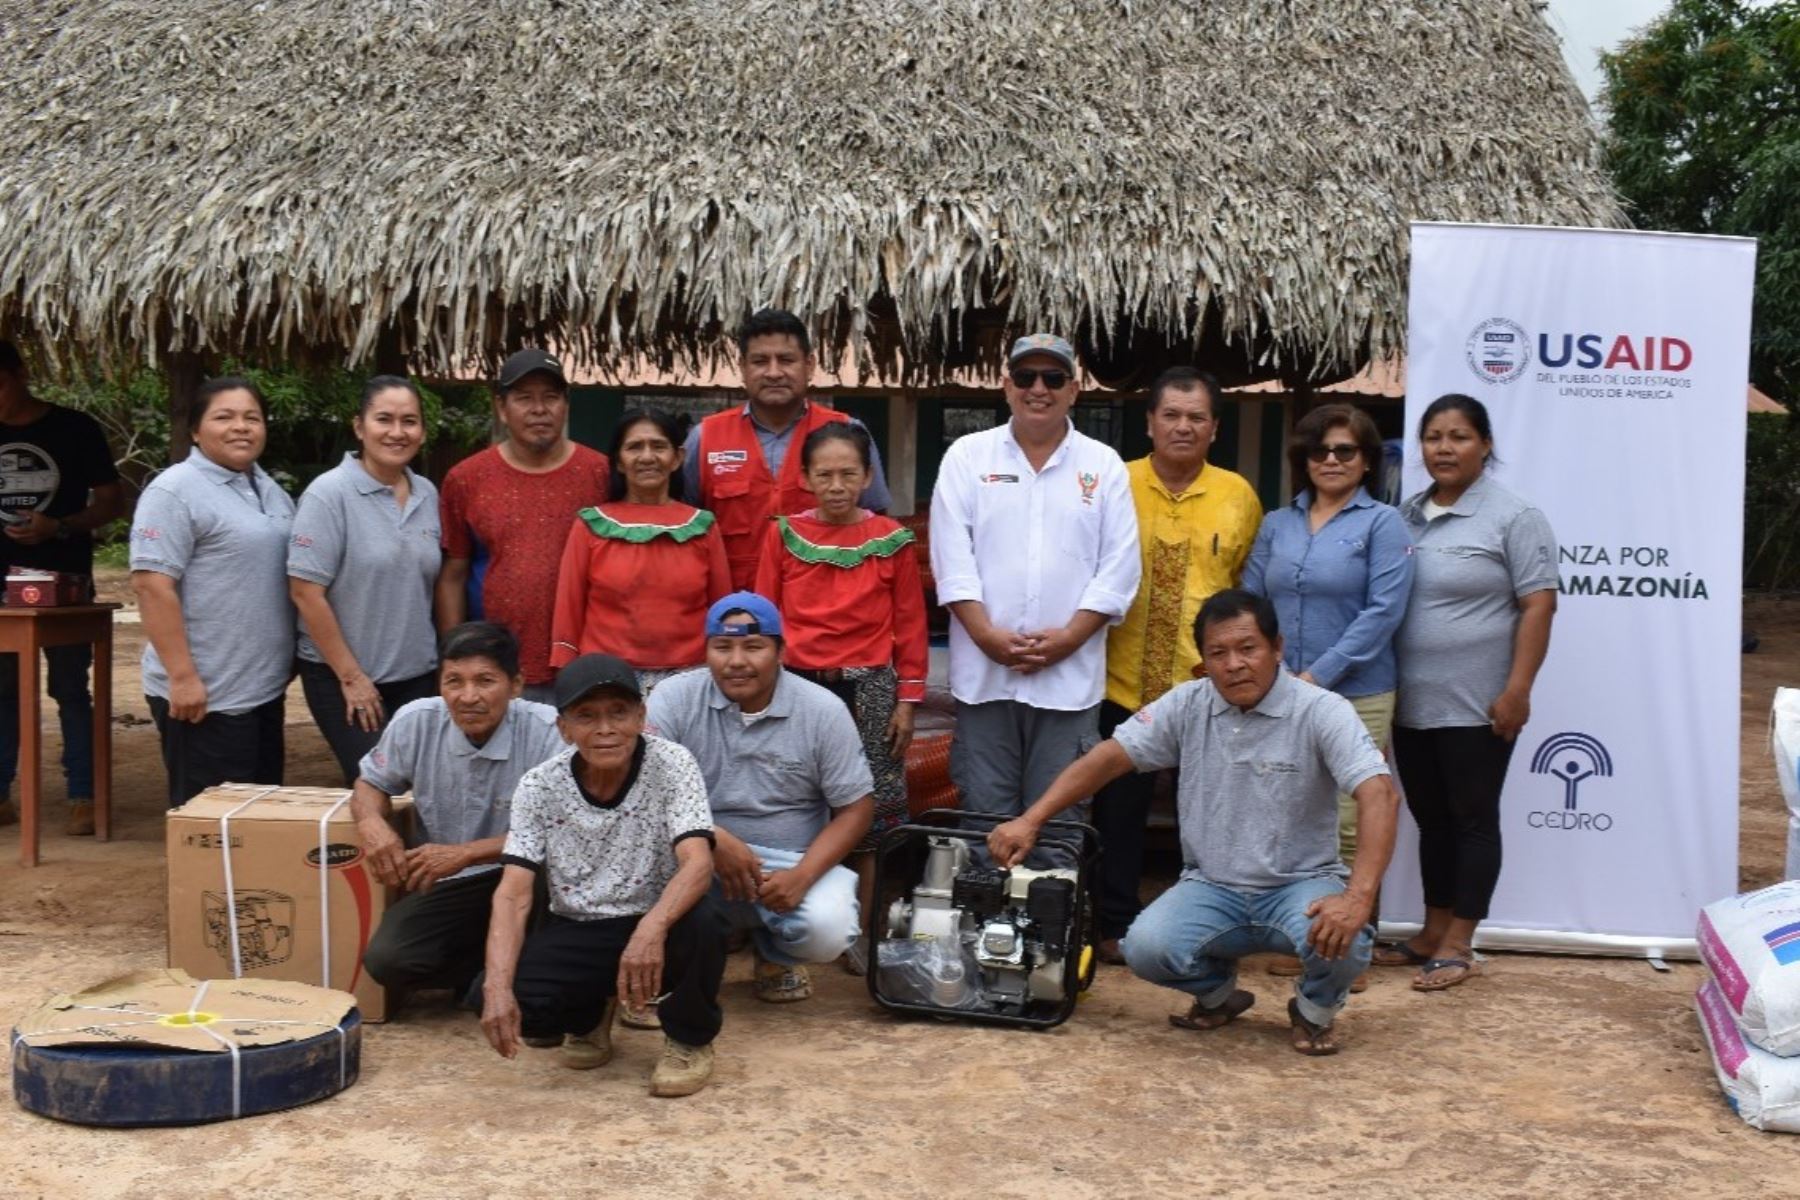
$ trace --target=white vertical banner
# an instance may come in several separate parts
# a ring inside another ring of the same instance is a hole
[[[1416,426],[1428,403],[1449,392],[1482,400],[1492,418],[1498,482],[1545,512],[1559,542],[1561,588],[1548,658],[1533,690],[1531,716],[1515,748],[1502,801],[1503,869],[1479,942],[1482,946],[1692,956],[1698,908],[1737,890],[1741,594],[1747,370],[1755,252],[1754,240],[1611,230],[1418,223],[1413,225],[1406,400],[1405,495],[1427,487]],[[1383,918],[1404,925],[1423,919],[1415,829],[1407,817],[1383,894]]]

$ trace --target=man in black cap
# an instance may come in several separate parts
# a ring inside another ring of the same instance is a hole
[[[607,456],[567,438],[568,384],[558,357],[534,348],[513,354],[502,366],[495,390],[495,415],[506,432],[506,439],[460,462],[447,475],[439,492],[444,560],[436,589],[435,616],[441,634],[466,620],[485,619],[504,625],[518,638],[527,700],[549,702],[554,671],[549,660],[556,581],[562,550],[578,510],[605,502],[609,472]]]
[[[615,657],[589,653],[561,670],[554,689],[561,733],[573,746],[525,774],[515,793],[492,912],[482,995],[484,1032],[497,1052],[511,1059],[524,1040],[564,1036],[564,1065],[580,1070],[603,1066],[612,1056],[610,1030],[617,1008],[656,1004],[666,1039],[650,1082],[652,1096],[683,1096],[702,1089],[712,1072],[712,1043],[723,1022],[717,998],[725,964],[725,918],[711,897],[713,828],[702,773],[692,754],[678,744],[644,733],[645,708],[635,671]],[[528,937],[525,933],[535,878],[541,873],[547,886],[550,914]]]
[[[126,511],[122,486],[100,425],[87,414],[39,400],[29,392],[24,360],[11,342],[0,342],[0,581],[12,566],[91,576],[94,531]],[[57,702],[64,745],[63,763],[70,809],[66,831],[72,835],[93,835],[92,703],[88,678],[92,650],[86,644],[46,648],[48,691]],[[0,826],[18,821],[9,793],[17,765],[19,735],[18,672],[13,655],[0,655]]]

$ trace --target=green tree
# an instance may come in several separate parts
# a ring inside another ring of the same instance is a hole
[[[1755,4],[1734,0],[1675,0],[1668,12],[1601,60],[1608,163],[1616,185],[1639,227],[1759,238],[1751,375],[1760,388],[1787,400],[1800,397],[1800,0]]]

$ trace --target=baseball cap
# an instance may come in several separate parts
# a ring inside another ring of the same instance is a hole
[[[560,360],[554,355],[544,349],[527,349],[516,352],[504,361],[498,377],[498,385],[501,390],[509,389],[533,372],[543,372],[553,376],[559,385],[566,389],[568,385]]]
[[[780,613],[771,601],[759,594],[749,591],[741,591],[727,595],[713,604],[707,614],[705,636],[747,636],[754,634],[782,636],[782,625]],[[726,617],[743,612],[751,617],[750,623],[728,626],[724,624]]]
[[[1008,367],[1033,354],[1050,356],[1062,363],[1072,374],[1077,372],[1077,361],[1074,348],[1066,339],[1050,333],[1034,333],[1020,338],[1015,341],[1008,356]]]
[[[559,712],[564,711],[596,690],[611,688],[627,693],[634,698],[642,699],[641,687],[635,670],[621,659],[607,654],[591,653],[578,657],[560,670],[554,683],[554,702]]]

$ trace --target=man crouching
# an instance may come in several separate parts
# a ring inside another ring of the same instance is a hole
[[[1213,1029],[1228,1023],[1252,1006],[1254,996],[1236,987],[1237,959],[1260,951],[1299,955],[1303,968],[1288,1008],[1294,1049],[1311,1056],[1338,1051],[1333,1024],[1355,979],[1368,967],[1373,942],[1372,911],[1394,845],[1398,800],[1386,765],[1348,701],[1282,670],[1282,642],[1270,601],[1241,589],[1215,593],[1202,607],[1195,624],[1207,678],[1178,686],[1116,727],[1112,737],[1068,767],[1026,814],[991,831],[988,848],[997,862],[1011,867],[1033,846],[1043,822],[1127,772],[1179,767],[1178,810],[1184,865],[1179,881],[1140,914],[1120,947],[1134,974],[1192,995],[1191,1008],[1169,1020],[1182,1029]],[[1341,788],[1357,801],[1359,848],[1353,871],[1338,856],[1336,794]]]
[[[555,682],[559,729],[572,747],[525,774],[515,794],[487,943],[482,1026],[496,1052],[514,1058],[522,1040],[566,1036],[564,1063],[580,1070],[604,1065],[612,1057],[611,1026],[620,1001],[636,1008],[657,1002],[666,1039],[649,1087],[653,1096],[685,1096],[702,1089],[713,1071],[713,1043],[723,1020],[717,999],[725,961],[725,924],[719,906],[707,896],[712,878],[712,827],[702,775],[691,753],[674,743],[643,733],[645,710],[635,671],[618,658],[590,653],[565,666]],[[535,873],[546,876],[550,913],[543,925],[526,936]]]

